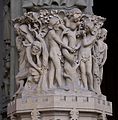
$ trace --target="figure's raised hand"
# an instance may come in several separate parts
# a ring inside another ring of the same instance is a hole
[[[38,71],[41,75],[43,72],[42,68],[38,67],[40,68],[37,68]]]
[[[37,30],[34,31],[36,38],[41,38],[41,33],[36,31]]]
[[[73,53],[76,51],[74,48],[69,48],[69,50],[72,54]]]
[[[63,34],[68,34],[70,30],[71,29],[65,28],[63,32]]]

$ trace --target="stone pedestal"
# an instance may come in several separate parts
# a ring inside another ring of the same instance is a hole
[[[112,104],[106,100],[106,97],[102,95],[99,96],[92,92],[86,92],[74,93],[74,94],[70,92],[71,93],[61,92],[54,92],[53,90],[53,94],[52,92],[39,95],[31,96],[27,96],[20,98],[15,99],[17,100],[10,101],[12,102],[8,104],[8,117],[13,116],[13,115],[16,116],[16,120],[106,120],[106,115],[112,115]]]
[[[50,10],[53,8],[49,9],[41,9],[37,12],[32,12],[32,10],[23,16],[19,18],[14,19],[14,27],[17,33],[16,42],[17,49],[19,52],[19,67],[18,72],[15,77],[16,77],[16,82],[20,85],[16,86],[19,87],[14,96],[15,99],[8,104],[8,117],[12,120],[76,120],[107,120],[106,115],[112,115],[112,106],[111,102],[108,102],[105,96],[101,94],[100,86],[102,81],[103,65],[106,60],[107,56],[107,44],[102,41],[106,38],[107,30],[101,26],[104,24],[105,18],[100,16],[85,14],[78,8],[74,8],[70,10]],[[54,0],[52,5],[58,2],[58,0]],[[21,98],[17,96],[22,95]],[[78,5],[74,3],[73,5]]]

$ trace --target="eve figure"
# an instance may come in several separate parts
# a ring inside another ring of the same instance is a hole
[[[99,33],[97,37],[97,40],[94,45],[92,51],[93,49],[93,70],[94,84],[94,88],[98,94],[101,94],[101,91],[100,86],[102,82],[103,76],[103,65],[105,64],[107,57],[107,49],[108,49],[107,45],[104,41],[106,38],[107,34],[107,30],[105,28],[101,28],[99,31]]]

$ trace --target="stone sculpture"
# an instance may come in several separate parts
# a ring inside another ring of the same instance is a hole
[[[64,6],[68,7],[77,6],[82,6],[86,7],[87,5],[87,1],[85,0],[24,0],[23,2],[23,6],[26,7],[30,7],[34,5],[32,4],[42,6],[48,6],[52,5],[53,6]]]
[[[34,120],[42,120],[40,118],[40,114],[38,110],[35,108],[31,113],[31,119]]]
[[[16,77],[16,82],[21,84],[16,94],[17,95],[28,89],[32,89],[32,91],[36,91],[39,95],[42,91],[47,92],[55,90],[70,91],[77,92],[80,90],[91,91],[100,94],[100,86],[102,81],[103,71],[103,66],[106,60],[107,56],[107,44],[102,40],[106,39],[107,31],[106,29],[102,28],[105,20],[102,16],[90,15],[82,13],[80,9],[76,8],[70,10],[50,10],[42,9],[38,12],[30,12],[26,13],[21,17],[13,20],[15,29],[17,30],[16,44],[19,54],[19,71]]]
[[[108,48],[106,43],[104,43],[104,41],[106,38],[107,34],[107,30],[105,28],[101,28],[99,32],[100,32],[98,36],[97,35],[97,40],[94,45],[93,48],[93,71],[94,83],[94,87],[99,94],[101,94],[101,91],[100,86],[103,79],[103,66],[107,58],[107,50]]]
[[[11,68],[11,77],[10,85],[13,85],[14,85],[14,77],[16,78],[16,90],[14,95],[12,99],[9,103],[7,107],[8,114],[8,119],[29,120],[83,120],[87,119],[89,120],[106,119],[108,115],[112,115],[112,105],[102,93],[101,90],[101,85],[103,78],[103,65],[105,64],[107,57],[107,45],[104,41],[107,35],[107,30],[103,26],[106,19],[103,17],[95,15],[92,13],[93,0],[21,0],[16,3],[20,5],[14,6],[12,1],[12,8],[18,6],[23,7],[15,9],[16,11],[15,15],[13,11],[12,18],[20,15],[19,13],[22,8],[24,13],[22,16],[13,19],[13,25],[15,29],[16,34],[12,33],[11,35],[12,39],[11,59],[12,59],[17,59],[13,62],[11,60],[11,64],[15,63]],[[10,87],[11,91],[10,94],[13,95],[14,90],[14,86]],[[16,42],[17,51],[14,51],[14,46]],[[15,42],[14,39],[15,35],[16,37]],[[15,56],[18,52],[18,54],[15,58]],[[13,66],[16,65],[17,67]]]

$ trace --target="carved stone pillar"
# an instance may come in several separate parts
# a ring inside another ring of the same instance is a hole
[[[79,117],[79,111],[75,108],[73,108],[70,112],[71,119],[69,120],[79,120],[80,115]]]
[[[85,8],[85,13],[92,14],[93,14],[93,9],[92,11],[93,4],[93,0],[86,0],[88,6]]]
[[[3,27],[4,22],[3,11],[4,3],[3,5],[4,1],[2,0],[0,2],[0,52],[1,50],[0,55],[0,119],[2,119],[2,117],[3,109],[2,111],[3,103],[2,105],[3,100],[2,102],[3,96],[3,89],[2,88],[3,82],[4,78],[3,80],[4,68],[4,62],[3,58],[4,52],[4,42],[3,29],[4,25]]]
[[[15,35],[12,21],[10,22],[12,23],[11,28],[11,44],[10,59],[10,96],[12,97],[15,91],[16,82],[15,81],[15,75],[17,71],[16,69],[18,60],[17,59],[16,47],[15,43],[16,45],[15,40]],[[11,0],[11,19],[12,20],[17,17],[22,15],[22,1],[20,0],[15,1],[17,0]]]
[[[16,47],[18,51],[18,59],[19,63],[17,75],[14,68],[13,74],[14,73],[12,77],[16,78],[17,86],[18,88],[15,93],[11,101],[8,105],[8,117],[13,113],[17,116],[19,120],[97,120],[100,114],[104,115],[102,116],[103,120],[105,119],[105,115],[112,115],[112,103],[107,101],[106,97],[101,92],[100,87],[102,80],[103,70],[103,66],[106,60],[107,56],[107,45],[104,41],[107,35],[107,30],[103,26],[106,19],[103,17],[91,14],[86,14],[88,13],[84,11],[86,7],[89,13],[93,12],[88,10],[87,6],[92,7],[92,4],[85,0],[74,0],[69,3],[64,3],[60,0],[40,1],[42,0],[24,0],[23,6],[26,10],[23,16],[17,17],[13,19],[14,27],[16,34],[16,39],[13,39],[12,44],[14,48],[16,43]],[[15,50],[12,54],[12,57],[15,57]],[[13,83],[11,80],[11,86]],[[16,61],[11,61],[14,63]],[[67,0],[68,2],[71,0]],[[13,94],[13,88],[12,91]]]
[[[107,120],[106,114],[103,113],[98,116],[98,120]]]

